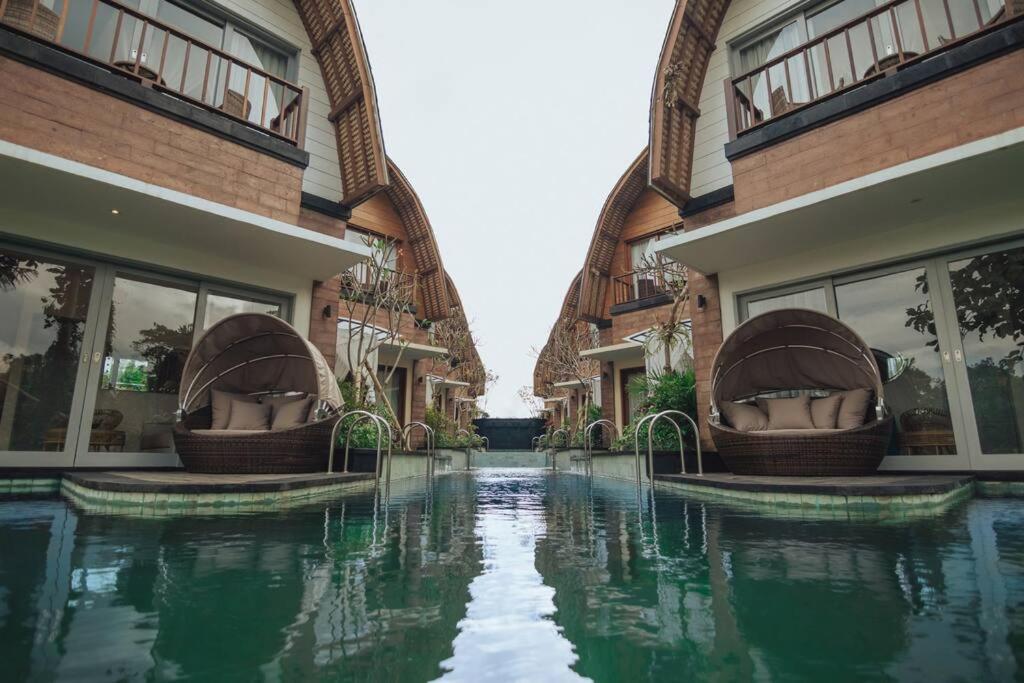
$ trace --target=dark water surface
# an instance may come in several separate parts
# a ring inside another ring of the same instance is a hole
[[[539,681],[587,678],[599,681],[678,680],[860,680],[971,681],[1024,679],[1024,502],[976,499],[935,517],[906,521],[813,520],[693,501],[659,490],[655,505],[639,503],[633,486],[533,470],[493,470],[440,477],[429,492],[422,482],[394,490],[390,504],[377,506],[371,492],[258,514],[146,519],[84,512],[60,500],[0,500],[0,681],[189,679],[206,681],[381,680]]]

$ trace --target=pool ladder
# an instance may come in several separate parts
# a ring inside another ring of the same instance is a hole
[[[389,495],[392,471],[393,433],[390,425],[381,417],[364,410],[355,410],[344,414],[339,418],[332,429],[327,471],[330,474],[333,470],[338,433],[343,423],[348,417],[357,417],[349,426],[346,435],[343,465],[343,472],[349,472],[349,457],[352,432],[357,425],[368,420],[374,424],[377,434],[375,472],[375,486],[379,487],[381,476],[385,476],[385,495]],[[427,469],[428,477],[434,477],[435,451],[434,429],[421,422],[414,422],[406,425],[400,435],[400,443],[406,444],[410,443],[412,430],[417,427],[422,428],[426,435],[428,465]],[[386,433],[387,441],[386,474],[383,461],[381,457],[383,439]]]
[[[649,422],[647,433],[647,469],[650,487],[654,489],[653,454],[653,428],[659,420],[664,420],[674,426],[679,440],[681,471],[683,475],[687,474],[685,460],[685,447],[682,432],[678,422],[670,416],[677,415],[685,419],[692,426],[695,437],[698,472],[698,476],[703,476],[702,454],[699,430],[695,421],[688,414],[675,410],[667,410],[656,414],[646,416],[639,421],[634,434],[636,479],[638,488],[642,483],[639,443],[641,426]]]

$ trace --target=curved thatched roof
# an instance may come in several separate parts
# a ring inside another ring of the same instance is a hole
[[[447,318],[452,305],[439,249],[429,219],[421,202],[408,180],[393,161],[389,158],[387,163],[391,184],[386,192],[389,199],[402,220],[408,239],[407,246],[411,251],[422,289],[424,302],[423,317],[430,320],[441,320]]]
[[[374,83],[359,25],[351,0],[293,0],[312,43],[312,51],[319,64],[331,106],[329,118],[335,127],[342,184],[342,203],[353,207],[389,185],[389,179]]]
[[[578,315],[584,319],[594,320],[601,317],[609,280],[614,254],[627,218],[641,194],[647,189],[648,159],[648,150],[645,148],[618,181],[606,200],[598,219],[583,269]]]
[[[542,396],[547,396],[550,391],[551,384],[562,379],[553,377],[546,362],[546,355],[550,353],[557,324],[557,320],[549,332],[549,336],[544,346],[538,355],[535,365],[533,376],[533,384],[535,395]],[[573,279],[563,301],[558,320],[578,320],[578,308],[580,300],[581,284],[583,277],[583,271],[580,271]]]
[[[681,208],[690,198],[690,187],[698,105],[710,57],[730,0],[677,0],[659,61],[651,99],[650,128],[650,158],[649,181],[652,187]]]
[[[486,372],[485,367],[474,343],[469,350],[469,357],[460,359],[460,366],[456,371],[462,381],[470,382],[469,393],[473,396],[479,396],[483,394],[486,388]],[[459,317],[468,330],[469,326],[460,297],[453,281],[448,272],[443,273],[446,290],[451,305],[448,317]]]

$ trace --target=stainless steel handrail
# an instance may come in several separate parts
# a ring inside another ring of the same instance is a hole
[[[654,487],[653,466],[653,429],[658,420],[665,419],[676,428],[680,445],[681,474],[687,474],[685,464],[685,447],[681,427],[670,415],[677,415],[683,417],[693,427],[695,437],[697,454],[698,476],[703,476],[702,456],[699,431],[695,421],[684,412],[675,410],[666,410],[654,416],[648,427],[648,465],[651,486]]]
[[[389,452],[390,450],[390,439],[391,433],[390,428],[381,417],[364,410],[354,410],[342,415],[335,424],[332,430],[328,467],[327,472],[330,473],[333,469],[334,456],[338,432],[345,419],[352,416],[359,416],[349,427],[346,437],[345,453],[342,472],[348,472],[349,454],[352,429],[359,423],[368,419],[372,420],[377,427],[377,457],[376,478],[379,482],[380,457],[382,434],[382,424],[389,437]]]
[[[605,419],[599,419],[586,426],[583,439],[584,453],[592,476],[593,470],[592,461],[593,451],[593,447],[590,436],[593,428],[600,425],[610,429],[610,434],[613,440],[617,436],[621,437],[621,432],[618,431],[617,427],[611,420]]]
[[[411,438],[412,430],[418,427],[422,429],[426,437],[426,448],[428,461],[427,474],[430,479],[434,476],[434,470],[436,450],[435,443],[435,432],[430,426],[422,422],[416,422],[415,421],[407,424],[402,431],[402,443],[407,450],[411,451]]]
[[[641,486],[642,482],[639,445],[639,438],[640,430],[644,423],[655,418],[657,416],[652,414],[644,417],[637,423],[634,434],[635,456],[635,466],[637,482],[637,487]]]
[[[568,448],[570,440],[570,435],[567,429],[561,428],[554,431],[548,441],[549,447],[551,451],[552,462],[551,466],[552,470],[557,470],[557,459],[556,446],[553,444],[554,438],[557,434],[561,433],[565,434],[566,446]]]

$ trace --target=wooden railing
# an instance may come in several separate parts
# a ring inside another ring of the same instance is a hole
[[[726,79],[727,112],[731,137],[772,119],[867,82],[968,40],[1008,19],[1010,14],[1005,6],[994,11],[987,0],[892,0],[733,79]]]
[[[359,296],[372,296],[390,288],[402,288],[406,290],[401,297],[415,303],[417,296],[418,278],[416,274],[388,269],[380,269],[379,279],[369,266],[361,264],[353,267],[342,279],[342,290],[341,295],[346,297]]]
[[[612,277],[613,297],[614,305],[622,304],[637,300],[651,297],[666,293],[663,284],[655,273],[649,272],[640,273],[630,272],[625,274]]]
[[[195,105],[231,118],[247,126],[300,147],[304,146],[307,110],[309,97],[308,90],[265,71],[154,18],[112,0],[65,0],[52,5],[60,8],[59,13],[47,7],[43,0],[0,0],[0,23],[54,45],[64,51]]]

